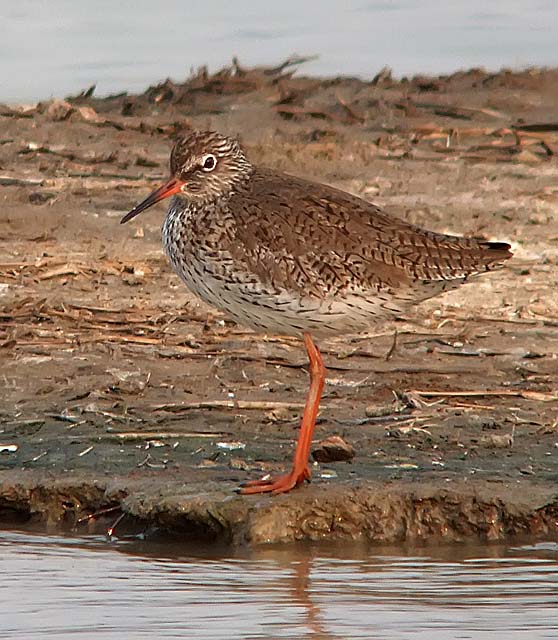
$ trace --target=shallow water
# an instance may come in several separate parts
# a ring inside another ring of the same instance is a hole
[[[206,0],[202,3],[167,0],[159,3],[143,0],[81,2],[21,0],[0,3],[0,101],[14,102],[64,96],[98,83],[98,94],[140,90],[169,76],[181,81],[192,67],[208,64],[212,70],[229,63],[234,53],[246,64],[275,64],[294,53],[319,55],[318,59],[303,66],[304,73],[325,75],[352,74],[370,78],[384,65],[392,66],[396,74],[439,73],[476,65],[498,70],[501,66],[558,65],[556,34],[558,3],[554,0],[445,0],[362,0],[303,2],[297,0],[263,3],[258,0]]]
[[[0,533],[0,629],[2,638],[98,638],[102,639],[171,638],[251,639],[260,638],[366,638],[415,639],[554,638],[558,636],[558,545],[554,543],[518,546],[453,546],[404,552],[400,549],[351,547],[268,548],[225,556],[206,551],[193,553],[182,544],[109,543],[98,537],[76,539],[11,533]]]

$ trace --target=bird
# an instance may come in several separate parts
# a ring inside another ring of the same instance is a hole
[[[213,131],[190,130],[175,140],[170,156],[170,178],[121,218],[123,224],[163,199],[172,197],[162,227],[163,246],[173,268],[193,293],[240,324],[265,334],[298,336],[303,338],[308,357],[310,383],[291,469],[283,474],[247,481],[238,490],[242,494],[285,493],[310,479],[309,457],[317,414],[325,380],[325,369],[316,339],[359,333],[398,316],[423,301],[467,282],[471,278],[500,267],[512,256],[510,244],[431,232],[391,215],[370,202],[333,187],[253,164],[238,139]]]

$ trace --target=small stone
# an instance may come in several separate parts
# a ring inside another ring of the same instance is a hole
[[[229,468],[235,470],[239,470],[246,471],[250,470],[252,465],[240,458],[232,457],[229,462]]]
[[[340,436],[333,436],[321,441],[318,445],[312,452],[312,458],[318,462],[324,463],[350,460],[355,457],[355,451],[354,447],[346,442]]]
[[[52,192],[42,191],[34,191],[29,194],[29,203],[39,205],[44,204],[53,199],[56,198],[56,194]]]
[[[320,478],[325,479],[330,479],[337,478],[338,474],[333,470],[329,469],[323,469],[320,474]]]
[[[292,420],[292,413],[285,407],[278,407],[266,413],[266,417],[270,422],[275,423],[286,422]]]
[[[370,418],[383,417],[395,413],[395,408],[391,405],[370,405],[365,408],[365,415]]]
[[[535,472],[533,466],[529,464],[523,467],[519,468],[519,472],[523,475],[535,475]]]
[[[216,445],[217,448],[229,451],[240,450],[245,449],[247,445],[243,442],[237,441],[232,441],[228,442],[217,442]]]
[[[50,103],[46,110],[46,113],[49,118],[54,121],[62,121],[67,119],[74,110],[74,108],[71,104],[66,101],[62,100],[55,100]]]
[[[480,444],[488,448],[511,448],[513,445],[513,436],[510,434],[501,435],[495,434],[491,434],[485,436],[480,439]]]
[[[210,468],[214,467],[219,466],[219,463],[214,460],[208,459],[204,459],[196,466],[199,468]]]
[[[0,453],[14,453],[18,451],[19,447],[19,445],[14,443],[6,444],[1,443],[3,444],[0,444]]]
[[[144,391],[144,390],[147,385],[147,378],[139,371],[128,371],[116,369],[108,369],[107,371],[114,377],[114,388],[121,392],[133,394],[138,394]]]
[[[131,286],[135,286],[143,284],[145,277],[148,273],[148,269],[143,265],[125,265],[122,272],[121,277],[124,283]]]
[[[538,164],[544,161],[542,157],[526,149],[524,149],[517,153],[514,157],[514,161],[529,164]]]
[[[153,448],[158,448],[166,446],[166,445],[163,441],[159,440],[148,440],[145,446],[146,449]]]
[[[92,107],[85,106],[81,106],[76,110],[79,115],[81,119],[87,122],[94,122],[96,123],[105,121]]]
[[[123,282],[127,285],[132,286],[137,286],[143,284],[144,278],[135,274],[123,273],[121,277]]]
[[[408,407],[405,403],[398,400],[392,403],[383,405],[370,405],[365,408],[365,413],[366,417],[371,418],[379,418],[403,412]]]

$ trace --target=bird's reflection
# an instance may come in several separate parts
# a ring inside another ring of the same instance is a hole
[[[293,569],[292,577],[288,578],[289,586],[289,591],[293,604],[297,605],[303,609],[305,613],[305,623],[308,630],[307,638],[311,638],[336,639],[341,637],[328,631],[324,622],[322,613],[318,604],[312,599],[311,592],[311,577],[312,567],[315,560],[314,556],[306,555],[291,564]]]

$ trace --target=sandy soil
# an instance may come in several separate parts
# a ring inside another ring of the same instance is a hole
[[[558,69],[490,74],[478,69],[445,77],[393,80],[387,70],[370,83],[348,78],[323,80],[292,75],[296,66],[248,70],[235,65],[211,77],[202,70],[182,85],[166,82],[140,95],[97,99],[92,95],[22,107],[0,107],[0,519],[90,531],[124,512],[137,530],[156,527],[238,543],[354,538],[371,540],[497,538],[518,534],[556,535],[558,456],[558,163]],[[172,273],[159,245],[163,206],[148,211],[132,225],[119,226],[119,218],[166,176],[172,136],[189,127],[215,129],[240,136],[254,161],[335,185],[380,204],[393,213],[437,231],[472,235],[511,242],[516,255],[507,268],[418,307],[414,314],[368,333],[322,344],[329,373],[315,441],[337,434],[357,450],[352,461],[313,464],[314,483],[277,498],[236,496],[238,482],[284,468],[290,459],[307,382],[305,354],[300,341],[251,334],[195,299]],[[107,516],[86,516],[110,508]]]

